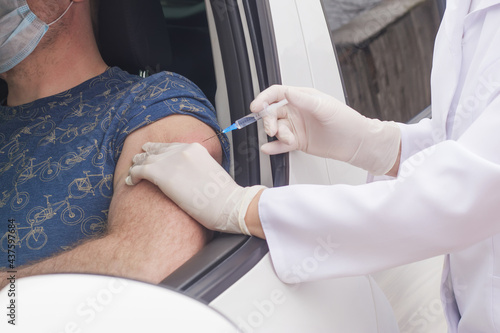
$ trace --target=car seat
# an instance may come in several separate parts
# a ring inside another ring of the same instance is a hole
[[[104,59],[109,65],[118,66],[132,74],[139,74],[143,71],[158,72],[162,70],[167,70],[172,63],[172,55],[167,25],[165,20],[160,2],[156,0],[107,0],[99,2],[98,15],[97,37],[99,48]]]
[[[213,103],[216,89],[210,40],[203,1],[193,6],[191,0],[183,7],[178,5],[183,2],[179,0],[174,8],[168,8],[168,1],[163,4],[160,0],[108,0],[99,2],[96,34],[100,51],[106,63],[112,66],[117,66],[133,74],[146,76],[165,70],[175,72],[188,78],[200,87],[209,100]],[[175,15],[165,15],[171,12]],[[193,11],[194,6],[197,10]]]

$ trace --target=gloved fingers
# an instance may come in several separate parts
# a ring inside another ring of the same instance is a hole
[[[148,153],[139,153],[141,154],[136,154],[133,158],[132,163],[133,161],[133,165],[142,165],[149,155]]]
[[[200,144],[196,142],[192,143],[151,143],[149,142],[143,145],[143,149],[146,153],[139,154],[134,157],[134,164],[149,164],[154,163],[160,160],[168,158],[172,158],[172,156],[180,156],[187,157],[188,155],[197,156],[201,154],[209,154],[205,147]],[[184,152],[186,154],[181,155],[180,152]]]
[[[164,158],[168,155],[172,155],[174,149],[178,148],[178,145],[170,146],[166,147],[165,144],[159,143],[155,143],[144,147],[143,145],[143,149],[145,148],[146,152],[137,154],[132,158],[133,166],[141,165],[145,165],[154,163],[159,160]]]
[[[288,106],[283,106],[275,110],[275,112],[274,112],[277,119],[284,119],[288,118],[288,114],[289,110]]]
[[[310,88],[298,88],[292,87],[287,90],[286,96],[289,103],[287,106],[295,108],[299,112],[297,113],[313,112],[318,109],[318,107],[323,99],[322,94],[318,91],[314,89]]]
[[[286,105],[276,111],[276,114],[263,117],[264,131],[265,129],[266,134],[272,137],[276,136],[279,131],[281,130],[280,126],[284,126],[285,123],[289,128],[289,118],[288,109]]]
[[[261,148],[262,152],[267,154],[272,155],[278,154],[298,149],[298,144],[296,136],[292,130],[290,121],[287,119],[280,119],[277,123],[278,131],[277,129],[276,136],[279,140],[264,144]]]
[[[289,103],[300,108],[309,109],[308,105],[312,103],[316,104],[319,100],[324,99],[328,100],[332,99],[336,100],[335,98],[316,89],[308,87],[298,87],[278,85],[273,85],[260,93],[250,105],[250,110],[253,112],[259,112],[263,110],[265,105],[269,105],[282,100],[285,98],[289,101]]]
[[[279,120],[277,124],[278,128],[276,135],[279,141],[289,146],[295,146],[294,150],[295,149],[297,148],[297,142],[295,133],[293,131],[291,122],[287,120]]]
[[[187,145],[189,144],[184,143],[158,143],[148,142],[142,146],[143,151],[144,151],[149,154],[160,154],[168,151],[172,151],[174,149],[181,149]]]
[[[278,130],[278,119],[275,115],[271,115],[263,118],[263,122],[264,128],[265,131],[268,136],[273,137],[275,136]]]
[[[141,165],[133,165],[129,170],[129,174],[125,181],[126,184],[132,186],[138,184],[144,177],[145,166]]]
[[[276,102],[283,100],[285,97],[285,93],[288,87],[280,85],[273,85],[260,93],[254,100],[250,105],[251,112],[259,112],[263,110],[266,104],[269,105]]]
[[[326,94],[314,88],[308,87],[295,87],[297,88],[293,88],[303,93],[308,95],[320,98],[331,98],[332,96]]]
[[[129,170],[129,175],[125,180],[128,185],[133,185],[138,183],[142,179],[152,180],[148,178],[147,168],[146,167],[167,159],[179,159],[179,157],[186,159],[189,155],[194,156],[199,156],[205,152],[208,154],[205,148],[198,143],[189,144],[183,143],[154,143],[148,142],[142,147],[145,152],[138,154],[133,157],[133,164]]]
[[[275,85],[261,92],[252,103],[250,107],[252,112],[259,112],[263,110],[265,106],[279,101],[285,98],[288,100],[288,105],[277,110],[277,119],[285,118],[287,113],[294,111],[298,113],[314,113],[322,110],[322,117],[328,116],[331,112],[333,114],[334,109],[333,108],[330,113],[321,106],[327,104],[332,104],[335,99],[313,88],[301,87],[295,87]],[[331,109],[328,105],[327,110]]]
[[[288,145],[280,141],[274,141],[265,144],[261,146],[261,151],[266,154],[269,155],[274,155],[289,152],[295,150],[293,146]]]

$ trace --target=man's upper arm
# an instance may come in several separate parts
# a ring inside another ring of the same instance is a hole
[[[134,132],[127,137],[120,157],[115,170],[114,181],[114,193],[109,214],[109,232],[122,235],[125,241],[134,234],[135,230],[149,229],[148,233],[155,235],[162,233],[164,237],[161,244],[147,244],[143,245],[157,247],[155,254],[158,258],[144,258],[144,265],[153,264],[158,259],[166,266],[160,268],[156,280],[160,280],[201,249],[209,237],[209,232],[186,214],[151,183],[144,181],[132,187],[126,185],[125,181],[134,156],[142,151],[142,145],[147,142],[201,142],[215,134],[214,130],[194,117],[181,115],[172,115],[144,127]],[[220,164],[222,160],[222,150],[218,139],[215,138],[202,143]],[[154,243],[156,238],[152,237],[150,241]],[[130,249],[137,251],[141,249]]]
[[[215,137],[204,142],[203,141],[215,135],[215,131],[207,125],[193,117],[184,115],[171,115],[138,130],[129,135],[126,140],[115,171],[114,180],[114,188],[124,183],[124,179],[128,176],[128,171],[132,164],[132,158],[137,154],[142,152],[142,145],[148,142],[179,142],[183,143],[200,142],[219,163],[222,163],[222,152],[219,140]]]

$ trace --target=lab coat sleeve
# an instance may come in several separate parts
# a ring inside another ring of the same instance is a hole
[[[438,132],[433,130],[433,125],[432,120],[428,118],[424,118],[416,124],[411,124],[411,125],[399,123],[399,125],[401,132],[401,162],[405,161],[411,156],[422,150],[431,146],[440,141],[434,134]]]
[[[459,250],[500,232],[500,98],[497,97],[461,137],[458,141],[444,141],[431,146],[408,158],[401,166],[398,178],[394,180],[376,182],[358,186],[336,185],[331,186],[299,185],[265,190],[259,202],[259,212],[275,269],[278,275],[284,282],[293,283],[324,278],[367,274],[387,268]]]
[[[435,144],[437,140],[435,133],[439,132],[433,129],[433,122],[429,118],[425,118],[415,124],[408,124],[398,123],[401,131],[401,149],[400,164],[406,160],[411,156],[418,152]],[[384,175],[375,176],[371,174],[368,174],[367,182],[386,180],[392,179],[395,177]]]

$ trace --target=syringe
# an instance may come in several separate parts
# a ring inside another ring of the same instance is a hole
[[[227,133],[236,129],[241,129],[253,123],[267,115],[273,112],[277,109],[288,104],[287,99],[284,99],[279,102],[266,106],[263,111],[256,113],[252,113],[246,116],[241,118],[228,127],[223,130],[222,133]]]

